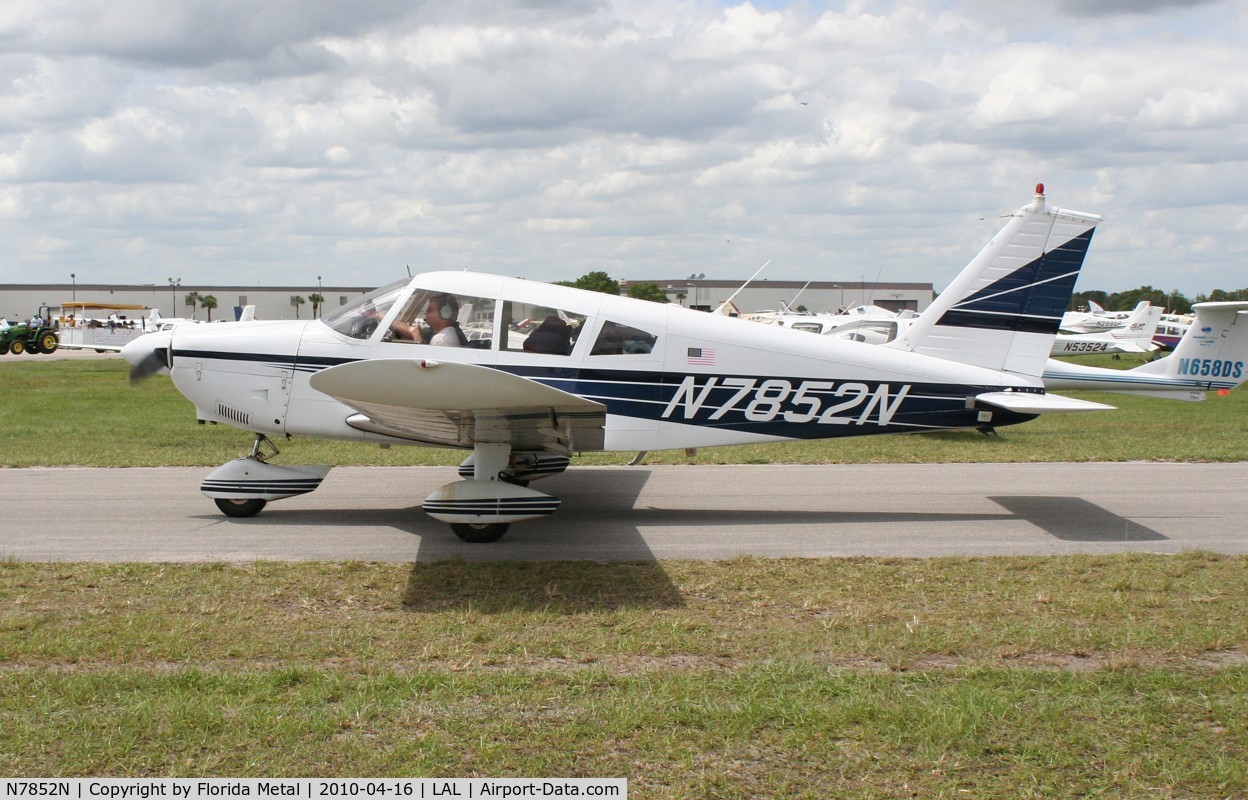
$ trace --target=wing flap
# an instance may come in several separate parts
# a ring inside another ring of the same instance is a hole
[[[409,440],[455,447],[470,447],[479,442],[510,443],[514,449],[544,450],[568,454],[575,449],[590,450],[602,448],[606,406],[516,375],[479,365],[404,359],[376,359],[343,364],[323,370],[310,378],[310,385],[360,413],[347,419],[353,427]]]

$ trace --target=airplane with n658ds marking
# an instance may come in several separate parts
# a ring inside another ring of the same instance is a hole
[[[224,464],[205,479],[200,489],[231,517],[256,515],[267,502],[315,490],[331,468],[275,465],[271,436],[306,436],[469,450],[460,477],[427,497],[422,508],[467,541],[494,541],[514,522],[539,518],[557,510],[560,500],[529,487],[531,481],[564,471],[577,451],[640,451],[1012,425],[1044,413],[1100,410],[1110,406],[1048,394],[1040,377],[1100,217],[1048,206],[1041,185],[1037,191],[902,338],[885,346],[838,340],[664,305],[519,279],[465,272],[431,272],[385,286],[315,321],[261,321],[222,326],[184,326],[138,338],[123,350],[135,378],[166,370],[203,422],[223,423],[254,434],[253,455]]]

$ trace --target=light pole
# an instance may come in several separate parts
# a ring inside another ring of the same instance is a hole
[[[176,290],[182,284],[182,279],[180,278],[167,278],[171,289],[171,298],[173,303],[171,317],[176,317],[177,313],[176,296]]]
[[[72,300],[76,302],[76,274],[71,272],[71,281],[73,285],[72,292]]]
[[[831,288],[836,288],[839,290],[840,294],[839,304],[837,313],[839,314],[844,312],[844,290],[842,286],[838,284],[833,284]]]

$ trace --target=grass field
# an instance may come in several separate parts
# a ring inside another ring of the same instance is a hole
[[[887,463],[1172,460],[1248,461],[1248,390],[1224,396],[1211,395],[1204,403],[1187,403],[1109,394],[1071,393],[1117,406],[1117,411],[1046,416],[1025,424],[1000,429],[998,437],[962,432],[782,443],[765,446],[706,448],[691,458],[682,451],[652,452],[648,463]],[[193,406],[178,394],[167,377],[157,376],[137,386],[128,385],[126,363],[117,360],[0,362],[0,428],[6,436],[0,466],[215,466],[250,451],[250,435],[228,427],[196,425]],[[447,465],[461,462],[462,452],[398,446],[386,450],[357,443],[296,439],[280,443],[284,463],[331,463],[345,465]],[[627,462],[633,454],[588,453],[577,457],[575,464],[618,464]]]
[[[1190,554],[978,559],[743,559],[721,562],[521,563],[108,565],[0,563],[0,774],[8,776],[625,776],[634,798],[758,798],[1033,797],[1248,798],[1248,557]],[[0,363],[5,465],[218,464],[248,448],[245,433],[195,425],[190,406],[162,379],[131,389],[118,362]],[[948,434],[769,448],[704,450],[695,459],[805,462],[1246,459],[1241,394],[1195,405],[1097,395],[1122,411],[1045,419],[1001,431],[1001,437]],[[290,462],[454,463],[458,456],[437,451],[294,441],[282,446]]]

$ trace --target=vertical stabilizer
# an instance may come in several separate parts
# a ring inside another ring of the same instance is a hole
[[[1040,378],[1043,371],[1063,314],[1068,305],[1096,225],[1102,220],[1099,216],[1046,206],[1043,185],[1037,185],[1034,200],[1014,214],[1004,227],[892,346],[967,364]]]
[[[1193,306],[1196,316],[1187,332],[1170,355],[1129,371],[1138,375],[1153,375],[1184,379],[1194,379],[1204,384],[1207,389],[1229,389],[1240,385],[1248,375],[1244,365],[1248,358],[1248,315],[1248,301],[1198,303]]]

